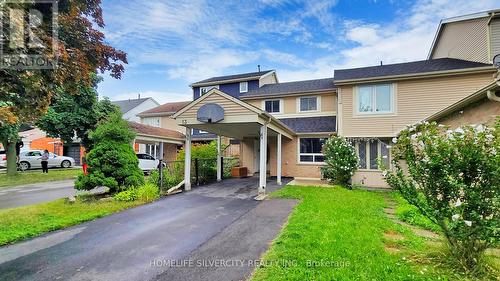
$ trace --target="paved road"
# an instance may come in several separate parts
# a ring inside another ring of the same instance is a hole
[[[287,200],[276,200],[257,202],[252,199],[256,192],[257,181],[253,179],[245,180],[228,180],[221,184],[197,188],[192,191],[163,199],[151,204],[145,205],[90,222],[7,247],[0,248],[0,280],[192,280],[238,280],[243,279],[251,273],[253,267],[209,268],[204,270],[199,268],[189,268],[187,276],[184,270],[177,267],[170,267],[169,261],[208,258],[227,259],[239,258],[251,260],[258,259],[281,228],[296,202]]]
[[[66,180],[62,181],[57,181],[42,183],[24,185],[11,188],[4,188],[0,189],[0,209],[12,208],[46,202],[75,195],[79,192],[74,189],[74,180]],[[103,188],[92,191],[95,192],[104,192]]]

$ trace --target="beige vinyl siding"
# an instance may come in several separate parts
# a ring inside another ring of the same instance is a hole
[[[498,19],[493,19],[490,23],[490,29],[489,27],[490,33],[490,40],[491,46],[490,44],[491,56],[491,60],[495,55],[500,54],[500,19],[496,18]]]
[[[488,17],[475,19],[465,21],[455,22],[445,24],[442,28],[440,36],[438,38],[433,52],[431,58],[443,58],[447,57],[479,62],[488,63],[490,59],[488,49]]]
[[[196,118],[198,109],[205,104],[212,103],[218,104],[223,107],[226,115],[236,115],[255,114],[255,113],[244,107],[238,104],[233,101],[222,96],[214,93],[206,98],[201,102],[195,105],[188,110],[182,114],[182,118]]]
[[[162,128],[176,131],[180,132],[184,134],[186,130],[185,127],[180,126],[176,123],[178,122],[170,116],[164,116],[162,117],[161,118],[161,126]]]
[[[342,86],[341,89],[343,115],[341,119],[343,131],[342,134],[349,137],[389,137],[393,136],[407,125],[415,123],[436,112],[471,94],[477,90],[492,82],[492,73],[484,73],[482,74],[472,74],[435,78],[416,79],[400,81],[395,82],[395,110],[394,114],[386,116],[379,116],[375,115],[363,116],[356,115],[355,110],[355,86]]]
[[[298,96],[281,97],[271,98],[266,98],[251,100],[246,100],[246,102],[263,110],[263,100],[282,100],[283,109],[282,110],[284,115],[289,114],[302,114],[305,118],[309,114],[314,114],[318,112],[310,113],[297,111],[297,99],[301,97],[314,96],[320,96],[321,109],[319,112],[329,112],[336,113],[337,103],[337,98],[336,94],[332,93],[326,94],[306,94]]]

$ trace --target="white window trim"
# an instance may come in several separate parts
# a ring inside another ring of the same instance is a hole
[[[316,95],[312,96],[300,96],[296,98],[297,112],[302,113],[311,113],[320,112],[321,110],[321,96],[317,96]],[[300,102],[302,98],[314,98],[314,96],[317,100],[317,109],[315,110],[310,110],[302,111],[300,106]]]
[[[376,84],[359,85],[355,87],[355,95],[353,107],[355,108],[354,112],[356,116],[360,117],[381,116],[389,116],[396,115],[396,87],[395,83],[380,83]],[[375,110],[376,106],[376,100],[375,93],[373,90],[377,85],[390,85],[391,93],[391,111],[378,112],[374,111],[370,112],[359,112],[359,88],[368,86],[373,87],[372,92],[372,105]]]
[[[267,101],[279,101],[280,112],[269,112],[267,113],[274,114],[283,114],[284,112],[284,100],[282,99],[266,99],[268,100],[263,100],[261,106],[262,110],[266,111],[266,106],[265,106]]]
[[[245,82],[240,82],[239,85],[239,89],[240,93],[244,93],[248,92],[248,87],[249,85],[248,81],[243,81]],[[246,85],[246,90],[242,90],[242,85]]]
[[[325,138],[323,139],[328,139],[328,136],[309,136],[305,137],[299,137],[297,143],[297,163],[301,165],[312,165],[319,166],[327,164],[324,162],[304,162],[300,160],[300,156],[302,155],[309,156],[324,156],[324,154],[322,153],[301,153],[300,151],[300,147],[301,139],[320,138],[318,139]]]
[[[219,85],[212,85],[214,86],[210,86],[200,87],[199,89],[199,93],[201,97],[203,94],[202,90],[204,89],[208,89],[208,91],[207,92],[211,90],[213,88],[219,89]]]

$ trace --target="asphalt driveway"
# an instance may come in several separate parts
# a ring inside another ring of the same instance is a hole
[[[244,279],[253,271],[253,266],[249,262],[233,267],[221,267],[214,264],[209,266],[204,262],[202,267],[196,265],[209,260],[256,260],[263,254],[272,240],[279,232],[296,203],[292,200],[272,200],[259,202],[252,199],[256,193],[257,179],[252,178],[243,180],[227,180],[222,183],[196,188],[192,191],[163,199],[154,203],[135,208],[100,219],[43,236],[32,240],[6,247],[0,248],[0,280],[239,280]],[[270,189],[279,188],[271,183]]]

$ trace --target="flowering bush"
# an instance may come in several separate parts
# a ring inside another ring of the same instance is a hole
[[[344,138],[336,136],[333,136],[327,140],[323,147],[323,151],[325,158],[325,165],[322,169],[324,177],[333,183],[345,186],[349,188],[351,187],[350,182],[352,177],[358,166],[359,160],[354,147],[351,143]]]
[[[435,123],[423,123],[408,127],[398,138],[393,140],[396,144],[393,150],[393,171],[384,171],[388,184],[395,189],[399,190],[405,199],[420,210],[425,216],[441,227],[453,255],[467,273],[473,272],[480,268],[482,258],[485,250],[492,245],[498,244],[500,232],[499,208],[500,204],[500,149],[499,124],[494,128],[488,128],[481,125],[473,127],[469,126],[459,128],[453,131]]]

